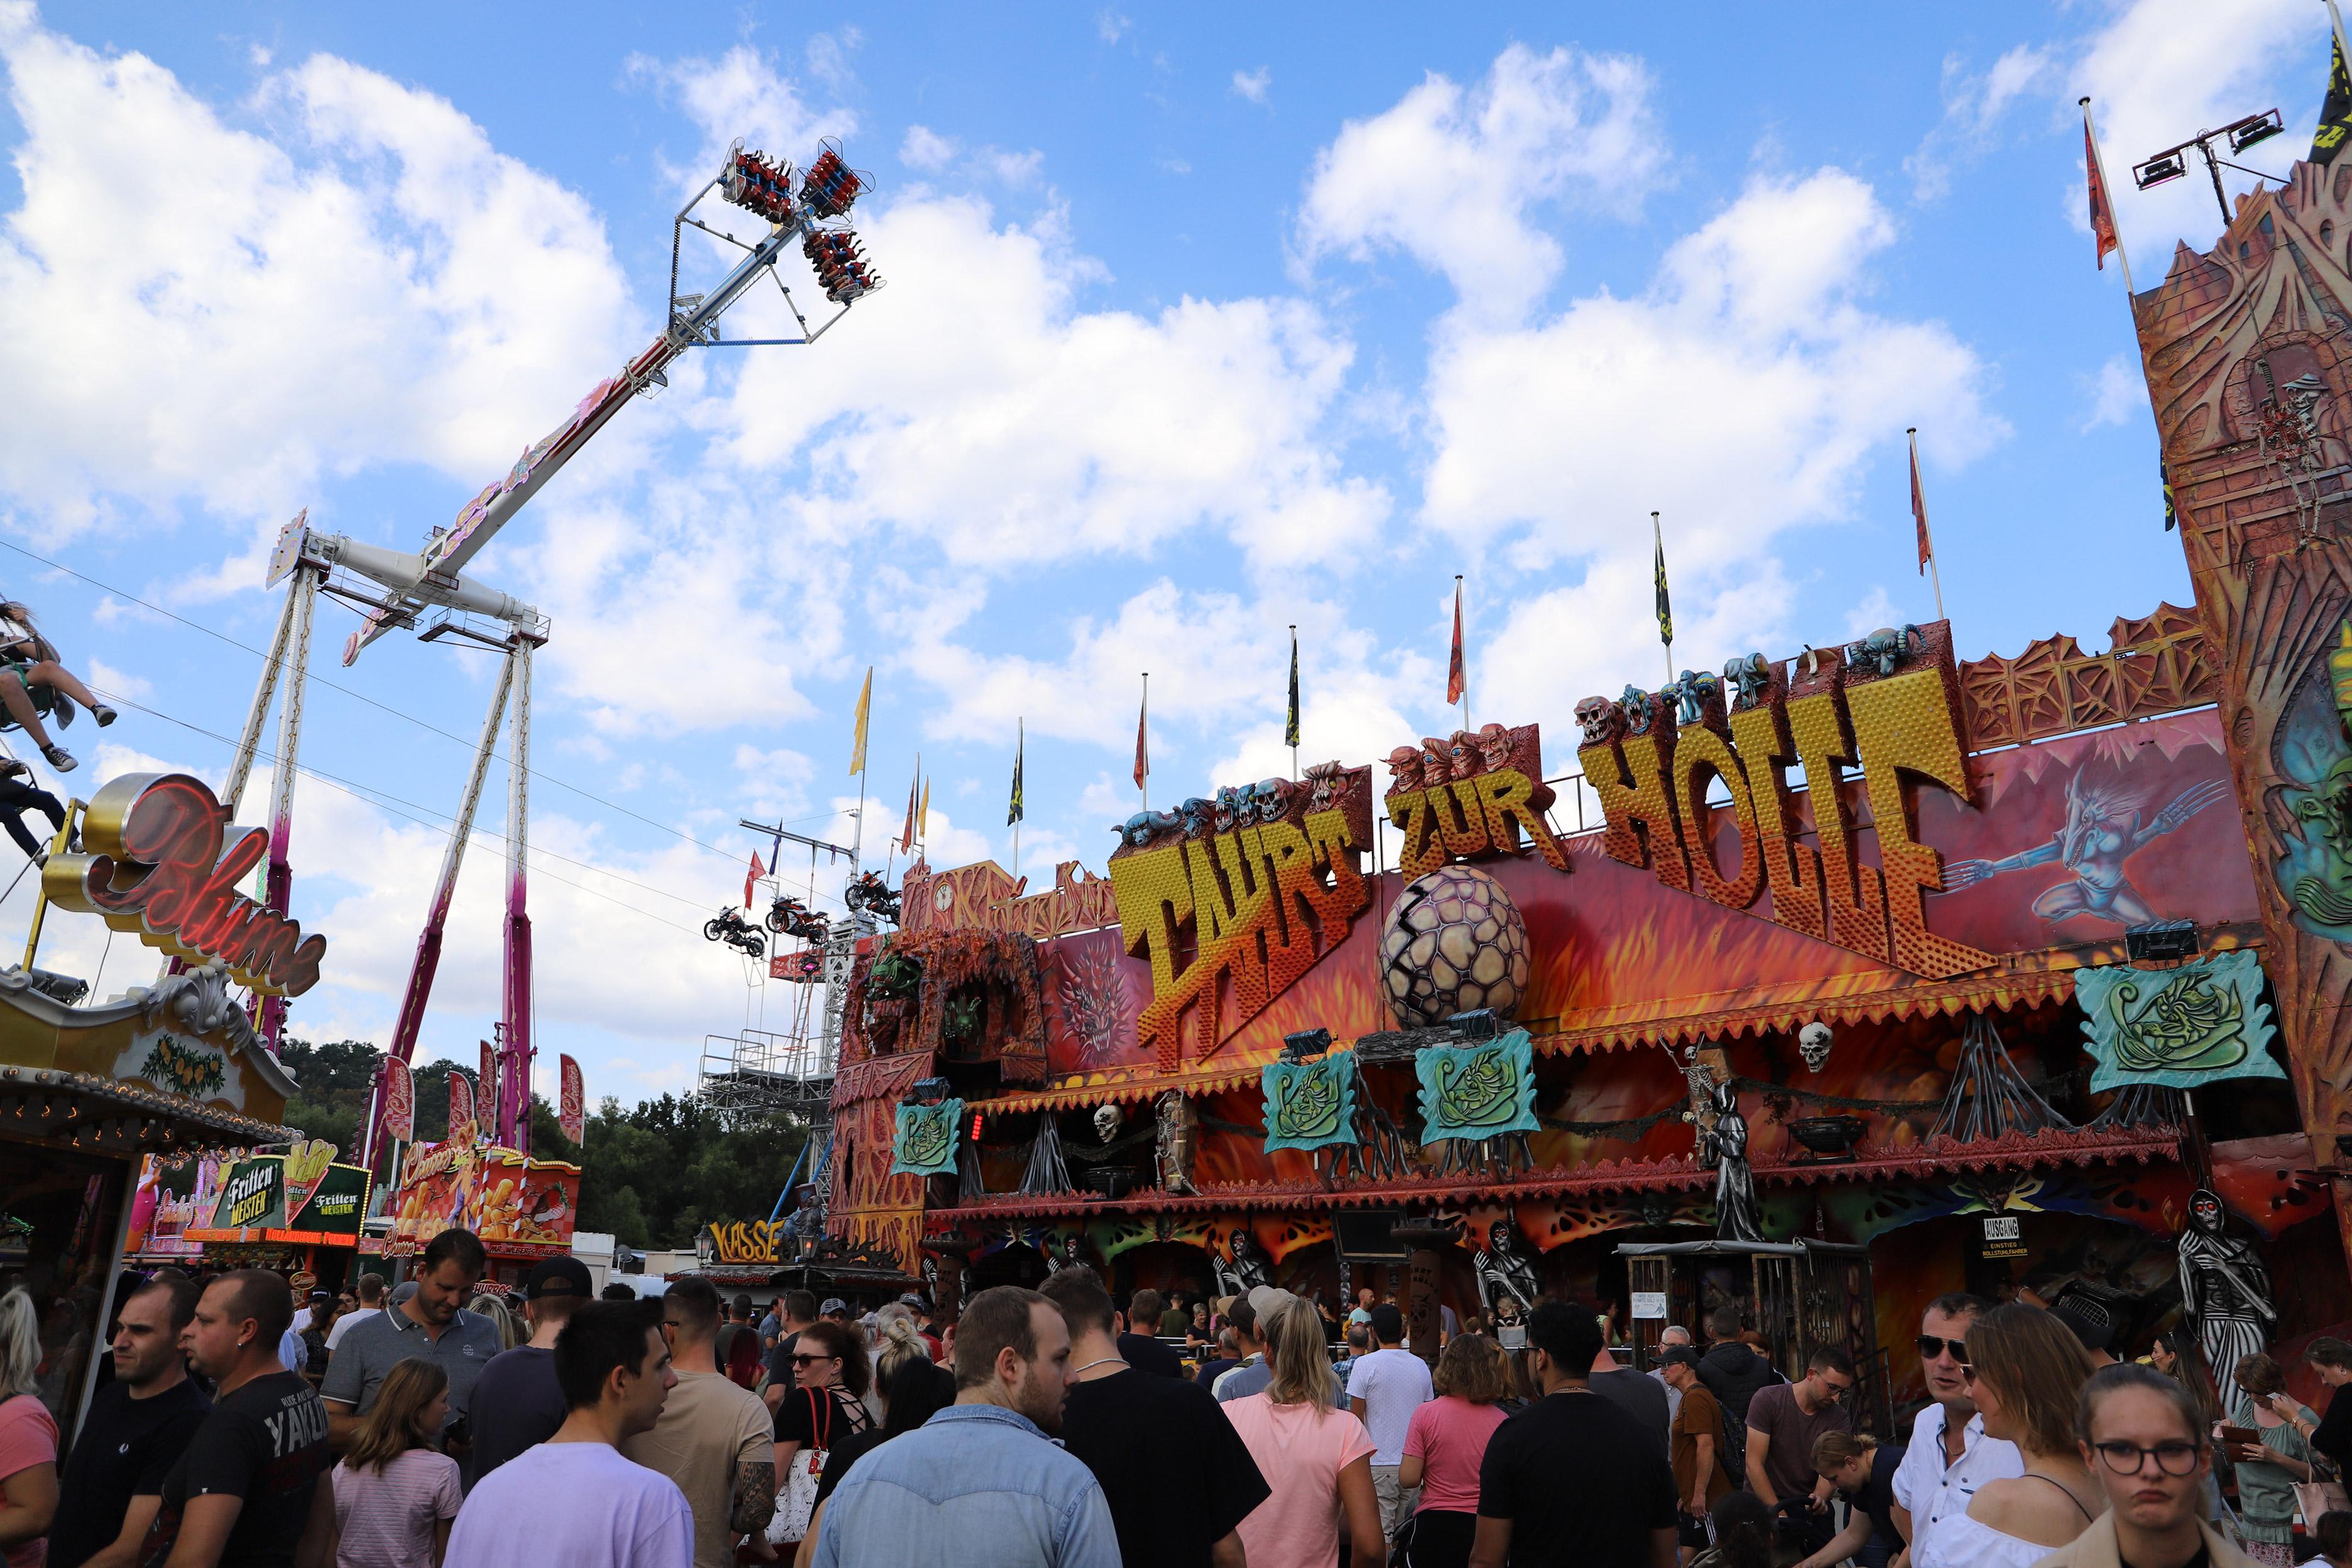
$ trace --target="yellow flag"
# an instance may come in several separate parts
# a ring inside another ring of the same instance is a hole
[[[851,774],[861,774],[865,770],[873,669],[868,667],[856,711],[852,758],[848,771]]]
[[[927,840],[928,822],[929,781],[926,776],[923,784],[917,822],[917,834],[919,839]]]

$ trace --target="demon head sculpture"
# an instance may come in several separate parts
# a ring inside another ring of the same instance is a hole
[[[1618,702],[1602,696],[1591,696],[1578,702],[1574,710],[1574,717],[1580,729],[1583,745],[1607,744],[1625,733],[1626,714]]]
[[[1771,666],[1760,650],[1730,660],[1723,668],[1724,686],[1732,692],[1731,705],[1736,710],[1753,708],[1762,698],[1771,680]]]

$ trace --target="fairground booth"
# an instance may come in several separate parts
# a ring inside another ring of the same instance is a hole
[[[1489,650],[1484,702],[1456,731],[1279,778],[1219,784],[1121,821],[1104,879],[1066,866],[1035,895],[990,864],[907,876],[902,930],[860,954],[847,992],[826,1222],[838,1246],[960,1292],[1086,1260],[1114,1283],[1220,1294],[1270,1280],[1336,1303],[1352,1284],[1397,1290],[1423,1324],[1443,1306],[1507,1321],[1546,1294],[1597,1305],[1643,1363],[1661,1330],[1736,1302],[1790,1371],[1813,1343],[1854,1352],[1879,1411],[1918,1394],[1909,1344],[1926,1300],[1948,1289],[2068,1302],[2131,1355],[2159,1328],[2186,1322],[2225,1383],[2241,1349],[2284,1346],[2352,1318],[2343,1240],[2352,1117],[2352,273],[2346,270],[2352,174],[2300,166],[2284,187],[2248,197],[2220,245],[2134,301],[2197,605],[2083,617],[2097,652],[2066,635],[1972,658],[1942,620],[1786,651],[1710,648],[1662,691],[1628,685],[1536,724],[1507,671],[1547,655],[1541,645]],[[1624,648],[1625,679],[1655,668],[1654,646]]]
[[[232,890],[205,887],[205,875],[220,863],[225,813],[205,784],[184,774],[118,777],[75,808],[86,852],[69,854],[61,832],[47,864],[23,963],[0,973],[0,1284],[26,1286],[42,1320],[40,1392],[69,1442],[94,1377],[121,1258],[147,1245],[131,1228],[143,1163],[231,1163],[254,1147],[291,1144],[300,1136],[278,1124],[294,1086],[261,1040],[249,1008],[260,996],[299,994],[314,980],[324,942]],[[58,910],[100,914],[113,929],[168,955],[167,973],[91,1005],[89,982],[37,967],[41,925]],[[174,1237],[170,1257],[184,1264],[197,1241]]]

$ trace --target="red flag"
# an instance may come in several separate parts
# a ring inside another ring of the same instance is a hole
[[[748,913],[752,907],[754,896],[754,886],[757,880],[766,874],[766,868],[762,865],[760,858],[755,851],[751,856],[745,882],[741,907]]]
[[[383,1096],[381,1125],[383,1136],[404,1142],[414,1140],[414,1085],[410,1067],[396,1058],[387,1058],[383,1064]]]
[[[1918,574],[1925,574],[1932,557],[1932,547],[1917,460],[1915,434],[1912,439],[1910,453],[1911,503],[1916,523],[1918,563]]]
[[[472,1087],[458,1071],[453,1069],[448,1076],[448,1118],[447,1142],[459,1147],[469,1147],[478,1139]]]
[[[575,1060],[567,1054],[560,1057],[561,1076],[559,1125],[565,1137],[576,1145],[583,1143],[584,1129],[584,1089],[581,1071]]]
[[[2098,153],[2086,115],[2085,127],[2086,163],[2088,173],[2089,223],[2095,237],[2096,265],[2103,271],[2105,255],[2120,248],[2104,179]]]
[[[1466,687],[1466,678],[1463,634],[1461,582],[1457,577],[1457,584],[1448,673],[1446,700],[1449,705],[1461,701]]]
[[[1139,710],[1133,770],[1133,782],[1139,790],[1143,788],[1149,771],[1147,739],[1148,715],[1148,692]]]

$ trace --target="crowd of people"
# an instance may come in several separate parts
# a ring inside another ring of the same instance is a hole
[[[1783,1378],[1729,1306],[1709,1317],[1707,1342],[1669,1327],[1651,1373],[1621,1366],[1594,1312],[1549,1299],[1516,1318],[1510,1342],[1475,1321],[1446,1334],[1434,1366],[1409,1348],[1399,1306],[1364,1298],[1340,1324],[1327,1308],[1276,1287],[1190,1305],[1139,1289],[1121,1308],[1091,1268],[1064,1266],[1037,1290],[995,1286],[939,1324],[918,1295],[866,1314],[788,1289],[765,1315],[693,1277],[648,1300],[562,1257],[531,1269],[517,1313],[480,1286],[487,1260],[471,1233],[437,1236],[396,1290],[368,1276],[337,1296],[257,1268],[198,1280],[167,1268],[117,1293],[110,1369],[60,1472],[55,1423],[35,1389],[38,1326],[21,1289],[0,1299],[0,1552],[10,1568],[443,1568],[560,1562],[571,1568],[711,1568],[762,1561],[809,1568],[2220,1568],[2292,1563],[2298,1511],[2331,1568],[2352,1568],[2352,1512],[2313,1513],[2312,1491],[2352,1449],[2352,1399],[2316,1413],[2286,1396],[2280,1363],[2257,1352],[2230,1369],[2255,1425],[2231,1426],[2192,1342],[2173,1335],[2126,1364],[2060,1312],[1952,1294],[1928,1305],[1916,1346],[1929,1398],[1902,1444],[1854,1429],[1855,1367],[1831,1348]],[[2330,1385],[2352,1382],[2352,1345],[2322,1339],[2307,1353]]]

